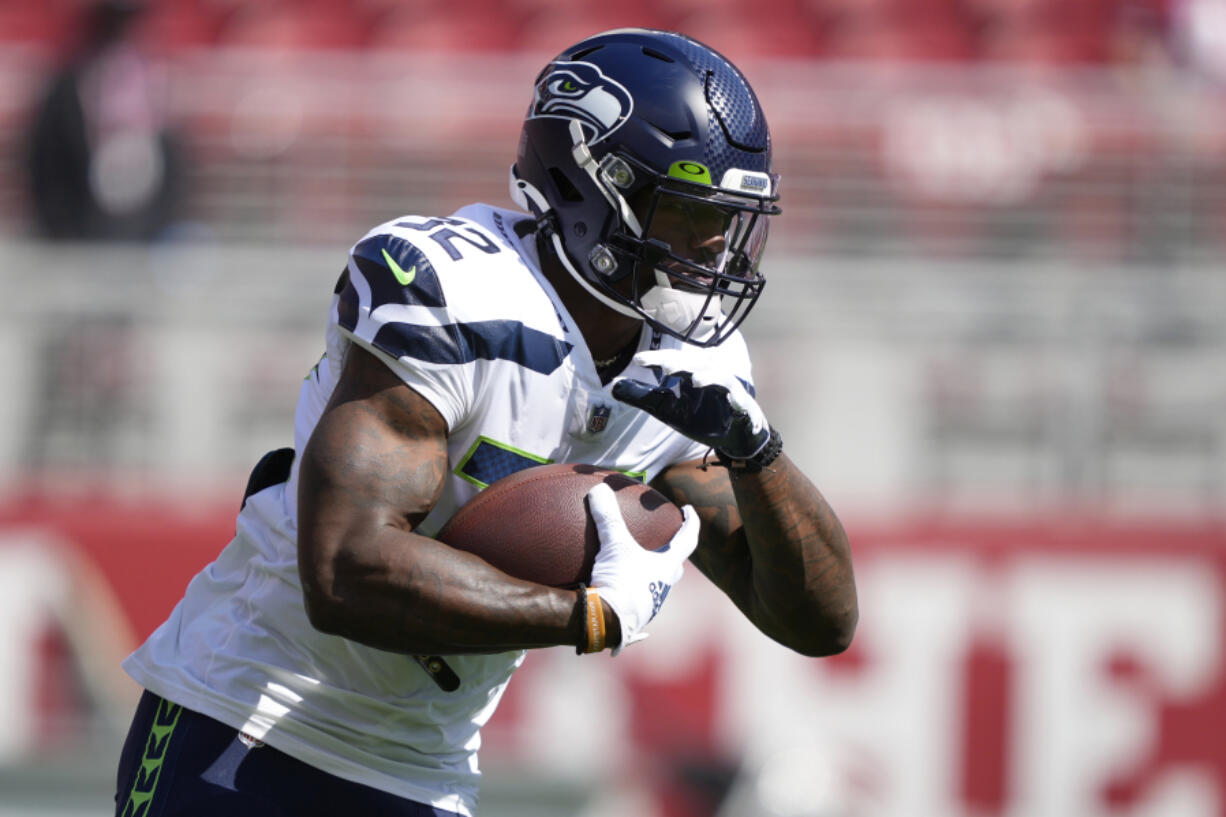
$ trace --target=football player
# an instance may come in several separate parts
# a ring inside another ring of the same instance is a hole
[[[145,690],[119,765],[117,814],[472,815],[477,806],[479,733],[528,648],[571,645],[582,653],[622,649],[641,638],[689,559],[766,635],[806,656],[833,655],[848,646],[858,616],[850,554],[844,531],[820,493],[790,460],[754,397],[749,356],[738,327],[763,291],[761,261],[769,221],[780,212],[767,121],[745,77],[721,55],[684,35],[628,28],[594,36],[562,52],[537,77],[509,184],[520,211],[473,204],[448,217],[405,216],[375,228],[354,245],[334,292],[326,328],[326,353],[304,382],[296,412],[295,447],[267,456],[253,472],[233,541],[193,581],[167,621],[124,664]],[[587,463],[638,475],[683,507],[685,521],[668,548],[650,553],[631,540],[607,485],[587,495],[602,543],[589,587],[554,588],[517,580],[430,537],[463,503],[502,476],[545,462]]]

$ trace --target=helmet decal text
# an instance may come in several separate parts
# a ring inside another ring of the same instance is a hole
[[[554,118],[579,121],[583,128],[589,144],[598,143],[618,129],[629,117],[633,109],[633,99],[625,87],[607,76],[595,65],[585,62],[558,61],[551,64],[536,86],[532,107],[527,118]]]

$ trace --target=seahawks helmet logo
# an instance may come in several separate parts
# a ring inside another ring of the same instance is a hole
[[[535,88],[534,101],[528,118],[554,118],[579,121],[583,127],[589,144],[597,143],[611,134],[625,122],[633,108],[633,100],[624,86],[604,75],[596,65],[585,62],[556,62],[551,64]]]

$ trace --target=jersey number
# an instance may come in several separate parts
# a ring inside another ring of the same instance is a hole
[[[428,237],[440,245],[448,254],[452,260],[461,260],[462,254],[455,242],[459,241],[476,248],[486,254],[493,254],[500,251],[499,246],[475,228],[458,219],[448,218],[432,218],[424,221],[405,221],[397,222],[397,226],[428,233]]]

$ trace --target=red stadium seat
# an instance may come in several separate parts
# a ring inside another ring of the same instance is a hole
[[[944,18],[965,16],[966,0],[805,0],[804,4],[811,14],[822,16],[871,16],[898,19],[902,18],[917,19],[924,17],[935,17]]]
[[[364,43],[367,37],[367,20],[355,9],[323,0],[300,0],[296,3],[285,0],[267,0],[259,3],[241,5],[221,32],[220,44],[235,47],[284,50],[339,49],[356,49]]]
[[[993,61],[1025,63],[1057,67],[1084,64],[1100,64],[1109,62],[1112,54],[1112,41],[1104,34],[1093,34],[1074,31],[1017,29],[991,34],[983,39],[983,57]]]
[[[816,16],[828,33],[830,57],[838,59],[862,60],[931,61],[959,61],[973,58],[976,53],[973,18],[966,14],[961,0],[809,0],[810,12]]]
[[[460,52],[487,51],[495,52],[511,50],[515,44],[515,29],[513,24],[494,7],[481,13],[456,14],[450,8],[434,7],[428,10],[395,10],[374,24],[367,44],[370,49],[385,51],[456,51]]]
[[[714,12],[702,12],[691,15],[679,21],[679,29],[721,52],[735,63],[748,59],[767,58],[812,58],[822,55],[824,47],[820,29],[813,17],[797,5],[788,3],[770,7],[770,14],[761,6],[729,6]]]
[[[27,0],[0,0],[0,42],[28,44],[58,50],[65,46],[75,30],[76,6],[66,7],[62,2],[31,2]]]
[[[667,27],[667,19],[647,4],[631,0],[615,6],[598,6],[566,5],[553,9],[542,9],[523,20],[517,46],[525,51],[552,56],[570,45],[606,30],[625,27]]]
[[[975,58],[977,51],[975,41],[969,29],[962,21],[953,19],[935,19],[912,24],[879,19],[862,21],[838,27],[830,34],[829,56],[838,59],[861,60],[922,61],[963,61]]]
[[[721,16],[738,9],[748,11],[753,9],[753,4],[742,0],[667,0],[657,6],[665,17],[678,23],[685,21],[693,21],[702,14],[709,14],[713,16]],[[690,33],[682,24],[666,26],[690,35]],[[764,14],[763,9],[768,8],[767,3],[756,6],[758,14]]]
[[[1074,64],[1109,62],[1112,53],[1115,26],[1122,4],[1116,0],[1078,0],[1072,3],[1061,0],[980,0],[980,8],[984,15],[983,51],[986,59],[1058,66]]]
[[[201,0],[163,0],[150,6],[149,12],[139,25],[138,35],[144,43],[157,53],[166,54],[188,49],[209,47],[215,44],[223,22],[223,9],[216,3],[201,2]]]

